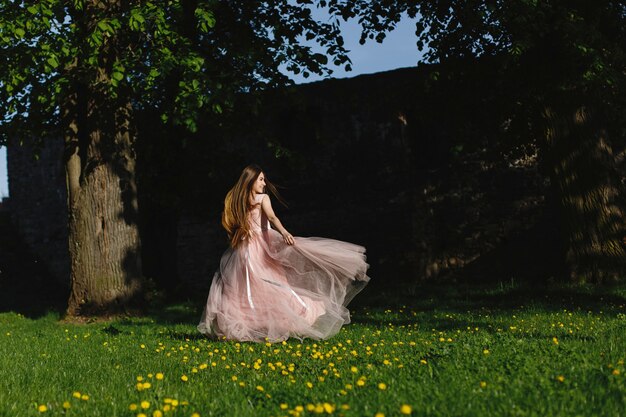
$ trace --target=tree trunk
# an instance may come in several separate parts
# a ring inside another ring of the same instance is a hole
[[[545,133],[545,161],[550,177],[554,203],[559,217],[563,240],[563,261],[571,280],[577,282],[599,282],[616,279],[623,268],[626,253],[623,238],[626,234],[623,212],[615,202],[619,192],[619,183],[615,177],[615,159],[606,131],[600,122],[601,117],[571,98],[559,100],[559,105],[544,109]]]
[[[131,127],[131,108],[128,92],[119,87],[114,95],[109,90],[112,67],[121,48],[116,37],[105,37],[99,51],[97,67],[87,64],[80,55],[74,67],[66,69],[75,72],[69,79],[77,80],[73,85],[63,110],[63,120],[66,128],[65,141],[65,160],[68,196],[70,273],[71,291],[68,303],[67,315],[104,314],[126,310],[130,303],[139,298],[143,290],[138,223],[138,208],[135,178],[134,131]],[[94,1],[85,2],[84,9],[76,9],[73,19],[79,27],[78,36],[89,37],[91,30],[106,13],[113,13],[128,5],[118,0]]]
[[[69,129],[65,139],[69,221],[69,249],[71,264],[71,291],[67,311],[68,315],[99,314],[124,310],[130,302],[141,294],[142,288],[140,253],[140,243],[137,220],[138,207],[135,180],[135,160],[132,148],[131,134],[128,125],[129,113],[127,109],[106,112],[112,120],[108,123],[98,116],[99,123],[82,135],[80,128],[94,126],[92,117],[69,119]],[[92,100],[90,109],[92,115],[96,114],[96,105]],[[108,127],[115,127],[111,134]]]

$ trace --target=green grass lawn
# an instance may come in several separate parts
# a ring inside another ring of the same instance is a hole
[[[209,341],[194,332],[201,308],[198,302],[170,305],[146,317],[80,324],[62,323],[56,313],[28,317],[11,311],[0,313],[0,416],[66,415],[73,416],[304,416],[326,414],[341,416],[578,416],[623,416],[626,412],[626,288],[598,289],[553,288],[532,290],[517,288],[450,289],[424,286],[409,297],[369,291],[353,309],[353,323],[328,341],[295,340],[274,344],[261,344]]]

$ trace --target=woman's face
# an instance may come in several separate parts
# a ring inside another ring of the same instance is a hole
[[[260,194],[264,193],[265,186],[266,186],[264,173],[262,172],[261,172],[254,183],[252,189],[256,194]]]

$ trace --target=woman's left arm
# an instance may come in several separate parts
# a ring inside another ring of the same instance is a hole
[[[290,245],[294,245],[295,241],[292,235],[285,229],[273,210],[269,196],[267,195],[268,194],[264,195],[261,203],[263,212],[264,212],[268,219],[277,231],[282,235],[283,239],[286,243]]]

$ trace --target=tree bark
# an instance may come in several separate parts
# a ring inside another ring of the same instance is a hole
[[[68,196],[70,272],[71,291],[68,303],[67,315],[78,315],[106,314],[126,310],[132,301],[139,299],[143,289],[138,222],[138,208],[135,178],[134,130],[131,126],[131,106],[126,92],[118,88],[116,97],[109,93],[111,65],[120,49],[115,46],[116,37],[104,39],[99,53],[98,68],[90,67],[85,71],[79,58],[74,69],[77,73],[69,79],[87,81],[76,81],[63,109],[63,118],[66,129],[65,140],[65,161]],[[119,0],[105,2],[93,1],[87,3],[83,11],[78,11],[74,19],[82,36],[88,36],[90,28],[97,24],[101,10],[116,10],[123,6]]]
[[[557,105],[544,109],[545,132],[545,160],[549,173],[553,195],[553,203],[556,207],[559,218],[563,244],[562,250],[564,264],[570,279],[575,282],[599,282],[615,280],[623,269],[626,252],[623,239],[626,234],[623,212],[616,202],[620,192],[619,183],[616,179],[615,160],[607,132],[602,125],[600,116],[573,98],[562,98]]]
[[[135,160],[132,148],[131,136],[128,126],[128,111],[123,109],[112,115],[116,132],[109,133],[98,127],[91,128],[83,138],[75,128],[80,122],[71,123],[66,136],[66,161],[69,219],[69,249],[71,264],[71,290],[67,313],[71,315],[96,314],[113,312],[124,310],[130,302],[141,294],[142,288],[140,253],[140,243],[137,220],[138,211],[135,178]],[[91,126],[87,117],[83,125]]]

